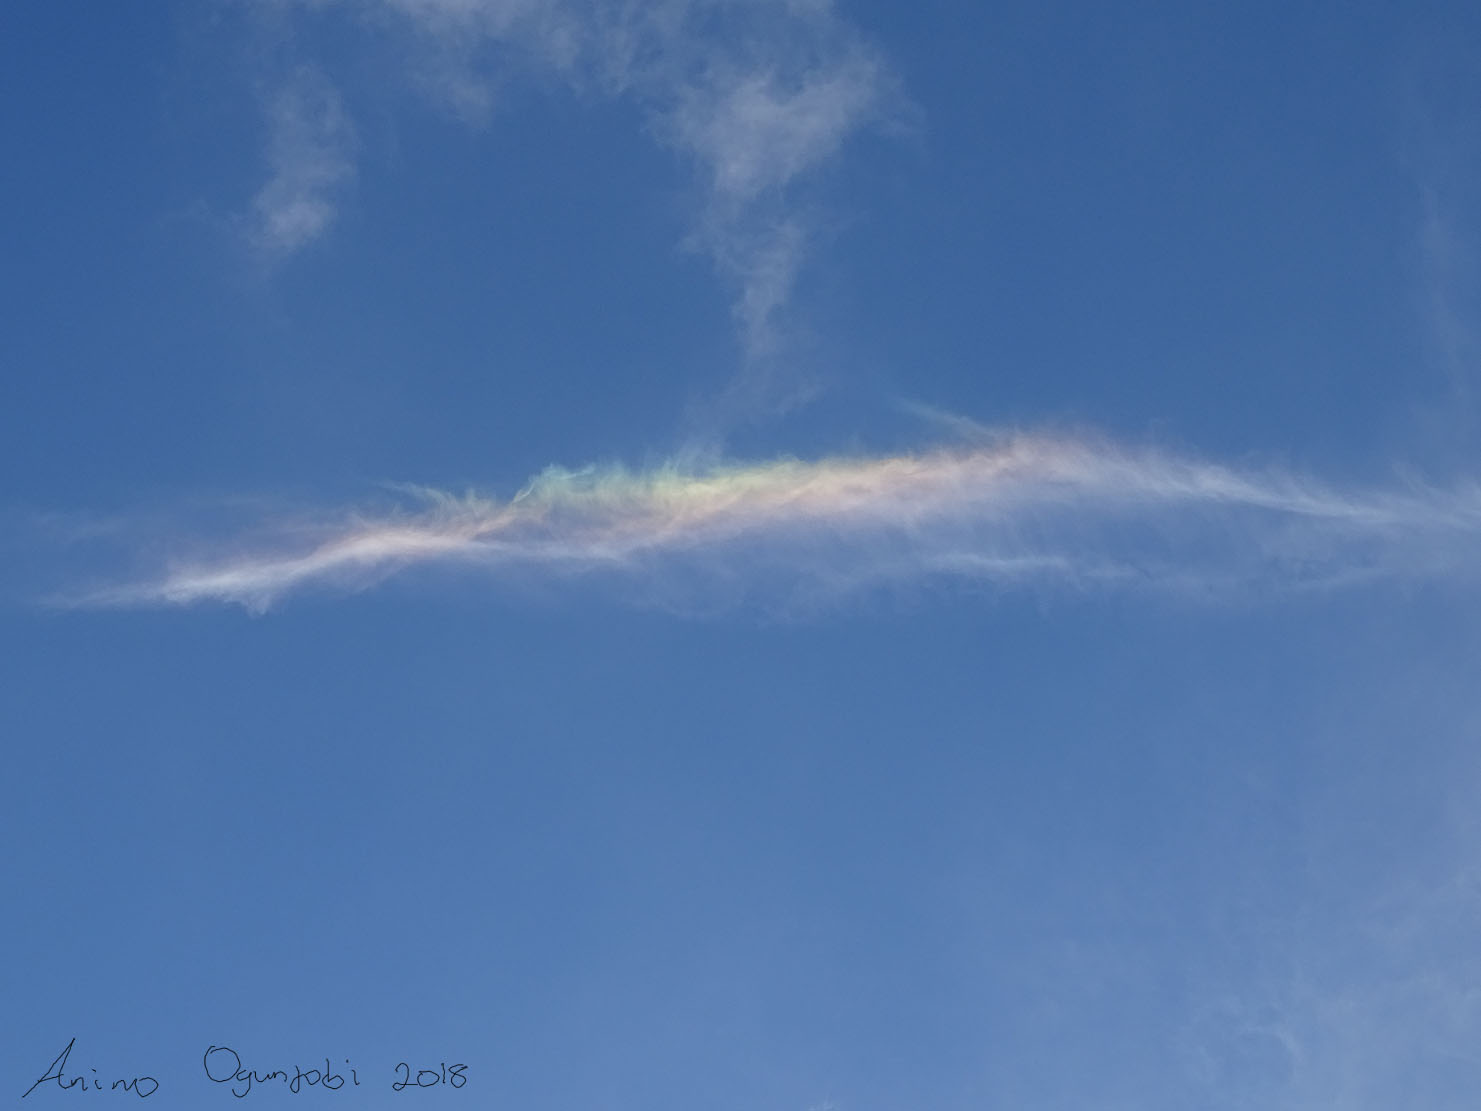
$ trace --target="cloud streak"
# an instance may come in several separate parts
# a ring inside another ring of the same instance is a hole
[[[988,435],[973,443],[890,456],[774,461],[704,467],[549,469],[508,500],[407,487],[411,502],[379,514],[337,514],[285,534],[271,527],[235,540],[208,558],[171,562],[156,576],[73,600],[84,605],[181,605],[230,602],[260,612],[298,590],[360,590],[414,567],[473,567],[512,587],[579,577],[619,584],[624,596],[694,611],[747,603],[790,610],[823,603],[872,587],[947,579],[1004,586],[1149,587],[1185,592],[1336,586],[1380,578],[1468,578],[1481,550],[1481,491],[1417,487],[1352,492],[1276,471],[1249,471],[1083,438],[1015,433]]]

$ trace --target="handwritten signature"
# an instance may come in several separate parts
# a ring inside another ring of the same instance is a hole
[[[202,1056],[203,1075],[214,1084],[227,1085],[235,1098],[246,1098],[256,1085],[270,1084],[287,1088],[293,1095],[314,1087],[336,1091],[346,1086],[347,1079],[325,1056],[323,1070],[316,1067],[307,1069],[295,1064],[292,1069],[247,1067],[237,1052],[229,1046],[212,1044]],[[154,1095],[160,1088],[160,1080],[151,1075],[118,1078],[109,1084],[91,1067],[91,1078],[81,1073],[69,1076],[66,1070],[77,1039],[73,1037],[43,1075],[20,1098],[25,1099],[43,1085],[54,1084],[60,1090],[106,1090],[129,1092],[142,1099]],[[392,1069],[391,1090],[396,1092],[443,1087],[461,1090],[467,1083],[468,1064],[439,1062],[437,1068],[414,1068],[403,1060]],[[361,1087],[358,1071],[344,1058],[351,1087]]]

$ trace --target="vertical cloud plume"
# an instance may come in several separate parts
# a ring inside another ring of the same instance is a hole
[[[274,259],[294,253],[323,235],[334,221],[339,193],[354,176],[354,132],[337,90],[317,71],[303,67],[272,96],[267,106],[269,179],[252,201],[249,234],[253,245]]]
[[[1417,310],[1428,341],[1430,361],[1443,378],[1446,395],[1437,408],[1422,413],[1427,440],[1444,442],[1453,451],[1468,452],[1481,423],[1476,376],[1481,363],[1481,321],[1475,307],[1481,291],[1481,264],[1473,215],[1481,201],[1481,132],[1475,126],[1481,98],[1474,52],[1457,42],[1432,40],[1414,49],[1408,61],[1406,118],[1401,143],[1402,160],[1412,181],[1416,203],[1414,248]]]

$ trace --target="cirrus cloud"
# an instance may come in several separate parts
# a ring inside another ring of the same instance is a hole
[[[1387,578],[1465,580],[1481,551],[1481,493],[1474,486],[1441,490],[1415,484],[1389,489],[1344,490],[1287,472],[1236,468],[1086,437],[983,432],[972,442],[889,456],[766,461],[692,467],[549,469],[509,499],[404,487],[408,502],[381,512],[338,512],[285,528],[268,523],[199,558],[170,560],[157,575],[76,598],[83,604],[144,605],[226,602],[261,612],[297,590],[362,589],[416,566],[473,567],[507,584],[580,577],[623,583],[623,593],[686,609],[709,610],[740,602],[783,608],[804,607],[881,584],[947,579],[1015,586],[1049,583],[1087,588],[1152,588],[1196,593],[1341,586]]]

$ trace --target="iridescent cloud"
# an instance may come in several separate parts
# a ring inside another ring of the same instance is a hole
[[[215,600],[263,610],[291,592],[316,587],[357,590],[419,565],[471,565],[512,583],[559,576],[618,577],[644,597],[705,609],[742,599],[794,607],[881,583],[952,579],[1000,583],[1118,584],[1201,591],[1254,586],[1332,586],[1361,580],[1466,576],[1481,550],[1481,497],[1475,488],[1444,490],[1419,486],[1345,491],[1285,472],[1244,470],[1081,438],[1003,433],[966,445],[891,456],[774,461],[697,467],[549,469],[509,500],[414,489],[413,504],[375,515],[332,515],[278,543],[247,534],[208,558],[170,563],[151,579],[90,594],[82,604],[185,604]]]

